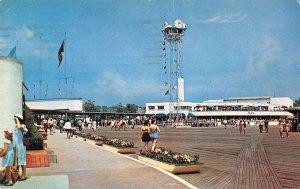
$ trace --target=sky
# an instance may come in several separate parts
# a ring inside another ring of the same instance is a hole
[[[182,20],[187,26],[182,45],[181,74],[185,80],[185,102],[200,102],[204,100],[237,97],[262,96],[287,96],[297,100],[300,96],[300,31],[300,0],[116,0],[0,0],[0,56],[6,56],[15,45],[17,58],[23,63],[24,73],[24,82],[29,89],[26,93],[26,99],[44,99],[69,97],[95,101],[96,105],[116,105],[119,101],[124,104],[131,103],[144,106],[146,102],[161,102],[168,101],[169,97],[165,95],[164,85],[166,78],[164,71],[164,60],[162,25],[165,21],[172,25],[176,19]],[[58,67],[58,51],[65,38],[65,52],[62,64]]]

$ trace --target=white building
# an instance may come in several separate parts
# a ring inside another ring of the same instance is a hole
[[[180,102],[180,106],[179,111],[176,102],[173,107],[170,102],[152,103],[146,103],[146,114],[155,115],[167,115],[171,112],[177,112],[185,114],[185,116],[192,115],[198,117],[283,117],[292,116],[292,114],[283,109],[293,107],[293,100],[288,97],[279,97],[264,96],[260,97],[253,97],[231,98],[215,100],[209,100],[198,103],[186,102]],[[170,110],[170,106],[175,108],[172,110]]]
[[[28,100],[25,102],[28,107],[32,110],[59,110],[78,111],[82,111],[83,109],[83,102],[81,98],[62,98],[60,99],[55,99],[37,100]]]

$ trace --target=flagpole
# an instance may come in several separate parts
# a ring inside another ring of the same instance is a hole
[[[67,69],[66,54],[66,32],[65,32],[64,47],[64,55],[65,69],[65,86],[64,84],[65,88],[64,90],[65,94],[65,98],[67,98]]]
[[[41,34],[40,37],[40,45],[39,43],[40,47],[39,52],[40,50],[39,54],[40,54],[39,60],[40,66],[40,74],[39,87],[40,85],[39,97],[41,100],[42,92],[42,87],[43,73],[42,65],[41,58]]]

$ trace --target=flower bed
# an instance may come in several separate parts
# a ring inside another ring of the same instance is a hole
[[[105,146],[104,144],[103,146],[104,148],[113,152],[115,152],[123,154],[134,154],[136,152],[137,148],[135,147],[133,142],[130,142],[126,140],[114,139],[110,139],[112,140],[108,140],[104,141]]]
[[[135,153],[137,149],[137,148],[134,147],[134,144],[135,143],[124,140],[116,139],[107,139],[107,138],[103,136],[93,135],[93,134],[82,131],[76,133],[78,136],[84,138],[84,140],[88,139],[94,141],[96,145],[101,146],[104,144],[105,144],[103,147],[111,151],[120,153],[124,154],[128,154]]]
[[[103,147],[108,150],[119,153],[124,154],[129,154],[136,153],[137,148],[135,147],[133,142],[130,142],[125,140],[115,139],[110,139],[112,140],[108,140],[104,141],[104,145],[105,144]]]
[[[107,139],[106,137],[102,136],[95,135],[81,131],[82,132],[77,132],[76,134],[81,137],[84,138],[96,141],[106,141]]]
[[[176,153],[166,149],[158,147],[153,152],[149,152],[141,151],[139,156],[137,157],[141,160],[151,164],[157,166],[170,172],[175,174],[182,173],[200,172],[201,166],[202,164],[198,162],[199,158],[199,156],[195,156],[193,157],[187,154]]]
[[[90,140],[95,141],[95,145],[102,146],[105,140],[106,142],[107,138],[103,136],[94,135],[92,134],[81,131],[82,132],[77,132],[76,134],[81,137],[85,139],[89,139]]]
[[[134,143],[133,142],[125,141],[127,140],[115,139],[109,139],[111,140],[107,140],[103,143],[117,148],[130,148],[134,147]]]

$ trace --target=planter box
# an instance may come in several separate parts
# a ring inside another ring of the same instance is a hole
[[[27,168],[44,167],[49,167],[50,165],[49,158],[48,154],[46,150],[38,150],[36,151],[27,151],[26,154],[26,166]]]
[[[95,145],[99,146],[103,146],[103,141],[95,141],[95,143],[94,141]]]
[[[109,145],[105,145],[104,143],[103,147],[108,150],[110,151],[119,153],[124,154],[132,154],[136,153],[137,149],[136,147],[128,148],[117,148]]]
[[[200,171],[202,167],[203,163],[191,164],[171,164],[163,162],[158,161],[153,159],[138,155],[138,159],[145,162],[161,168],[165,170],[174,174],[187,173],[189,173],[200,172]]]

